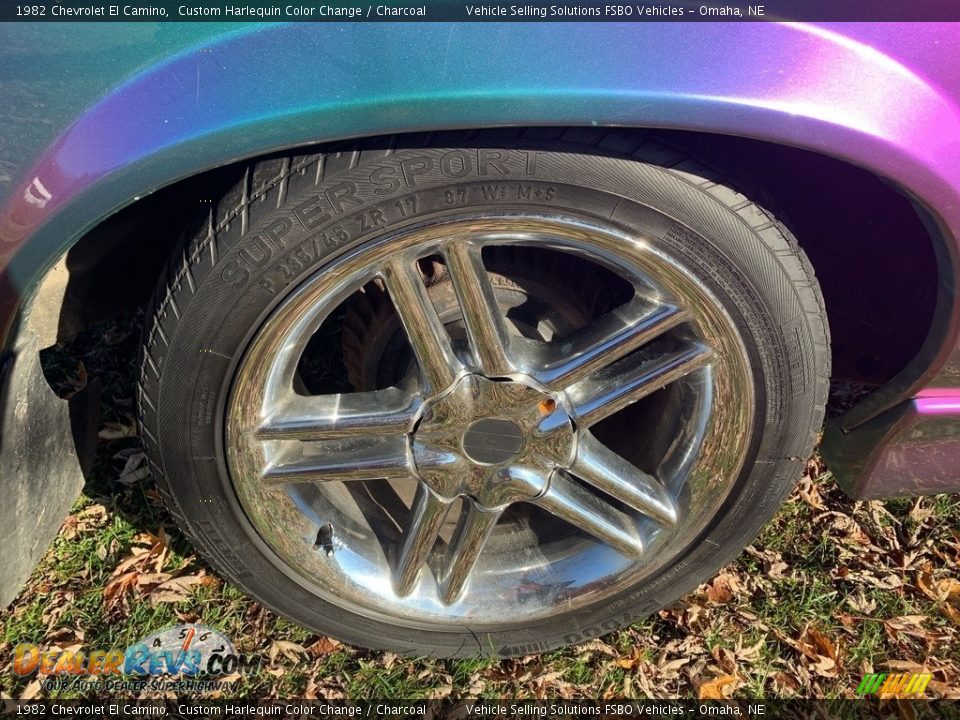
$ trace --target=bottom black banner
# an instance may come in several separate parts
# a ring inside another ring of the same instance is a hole
[[[857,720],[879,718],[898,718],[902,720],[918,720],[922,718],[960,718],[960,704],[951,701],[891,700],[775,700],[771,701],[597,700],[423,700],[407,701],[389,700],[343,701],[305,700],[268,701],[234,700],[159,700],[22,700],[2,700],[3,717],[24,718],[279,718],[425,718],[450,720],[520,718],[596,718],[600,720],[708,718],[777,718]]]

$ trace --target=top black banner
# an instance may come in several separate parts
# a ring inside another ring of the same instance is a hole
[[[31,2],[0,0],[0,21],[43,22],[382,22],[760,22],[768,21],[960,22],[960,0],[756,0],[752,2],[699,2],[650,0],[642,2],[506,2],[491,0],[411,0],[378,4],[361,1],[261,0],[162,0],[126,3],[121,0],[38,0]]]
[[[155,700],[0,700],[0,716],[41,720],[52,718],[163,718],[173,720],[199,720],[229,718],[269,718],[273,720],[340,720],[344,718],[365,718],[373,720],[395,720],[400,718],[432,720],[580,720],[591,718],[602,720],[706,720],[731,717],[743,720],[924,720],[949,720],[959,717],[956,701],[858,700],[761,700],[757,701],[715,700],[522,700],[514,699],[462,700],[380,700],[350,701],[334,700],[166,699]]]

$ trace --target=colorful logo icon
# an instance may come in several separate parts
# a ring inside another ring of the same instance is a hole
[[[899,697],[919,696],[923,694],[932,677],[931,673],[897,673],[893,674],[881,673],[872,673],[864,676],[856,691],[858,695],[894,696]]]

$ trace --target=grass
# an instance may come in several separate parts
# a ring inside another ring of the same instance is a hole
[[[124,648],[151,632],[179,622],[197,622],[220,629],[244,652],[264,657],[260,671],[239,677],[231,696],[257,698],[434,698],[701,697],[715,693],[742,698],[851,697],[864,672],[925,670],[934,674],[927,695],[955,697],[960,659],[958,593],[951,595],[960,565],[960,497],[950,496],[855,504],[844,497],[819,459],[812,459],[794,494],[741,557],[681,602],[634,626],[595,641],[538,656],[499,661],[481,658],[453,661],[413,659],[355,649],[321,637],[266,610],[210,570],[173,526],[143,465],[130,382],[137,339],[137,317],[114,322],[47,356],[48,374],[67,392],[81,388],[87,377],[99,376],[104,383],[103,425],[95,467],[80,499],[18,600],[0,616],[0,692],[6,697],[43,696],[34,677],[20,678],[10,672],[14,645],[29,641],[45,647]],[[162,530],[169,538],[167,551],[149,569],[157,576],[200,577],[176,602],[151,603],[148,582],[108,598],[119,565],[154,545]],[[54,697],[84,696],[75,691],[54,691]]]

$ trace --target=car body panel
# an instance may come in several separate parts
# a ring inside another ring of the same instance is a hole
[[[913,197],[940,242],[938,304],[933,328],[917,359],[882,390],[833,423],[837,457],[849,455],[848,435],[904,402],[920,417],[952,418],[960,412],[934,413],[918,399],[923,391],[949,396],[959,384],[950,362],[960,328],[956,287],[960,217],[960,26],[948,24],[857,24],[819,25],[766,23],[504,24],[264,24],[162,23],[57,25],[0,25],[0,93],[11,99],[0,122],[0,346],[15,361],[4,382],[16,384],[24,330],[44,276],[86,230],[140,197],[203,170],[273,150],[338,139],[413,131],[499,126],[615,126],[684,129],[749,137],[804,148],[839,158],[878,173]],[[861,458],[842,465],[861,472],[844,481],[849,491],[870,493],[870,465]],[[0,481],[21,485],[27,495],[40,500],[35,465]],[[904,436],[898,423],[887,423],[873,434],[878,447]],[[22,580],[22,571],[0,562],[0,587]],[[1,431],[5,437],[21,432],[6,408]],[[960,490],[960,477],[946,478],[935,487]],[[0,510],[0,526],[23,521]],[[24,456],[39,458],[43,447],[34,443]],[[60,497],[49,515],[67,512]],[[51,523],[33,533],[49,540]],[[955,443],[956,435],[947,432],[938,442]],[[7,439],[0,453],[18,445]],[[46,390],[51,409],[59,402]]]
[[[845,491],[853,498],[866,500],[957,492],[957,476],[960,463],[960,394],[953,389],[934,388],[921,391],[918,396],[887,410],[845,434],[836,423],[828,425],[822,446],[825,453],[829,453],[832,471],[840,477]]]

